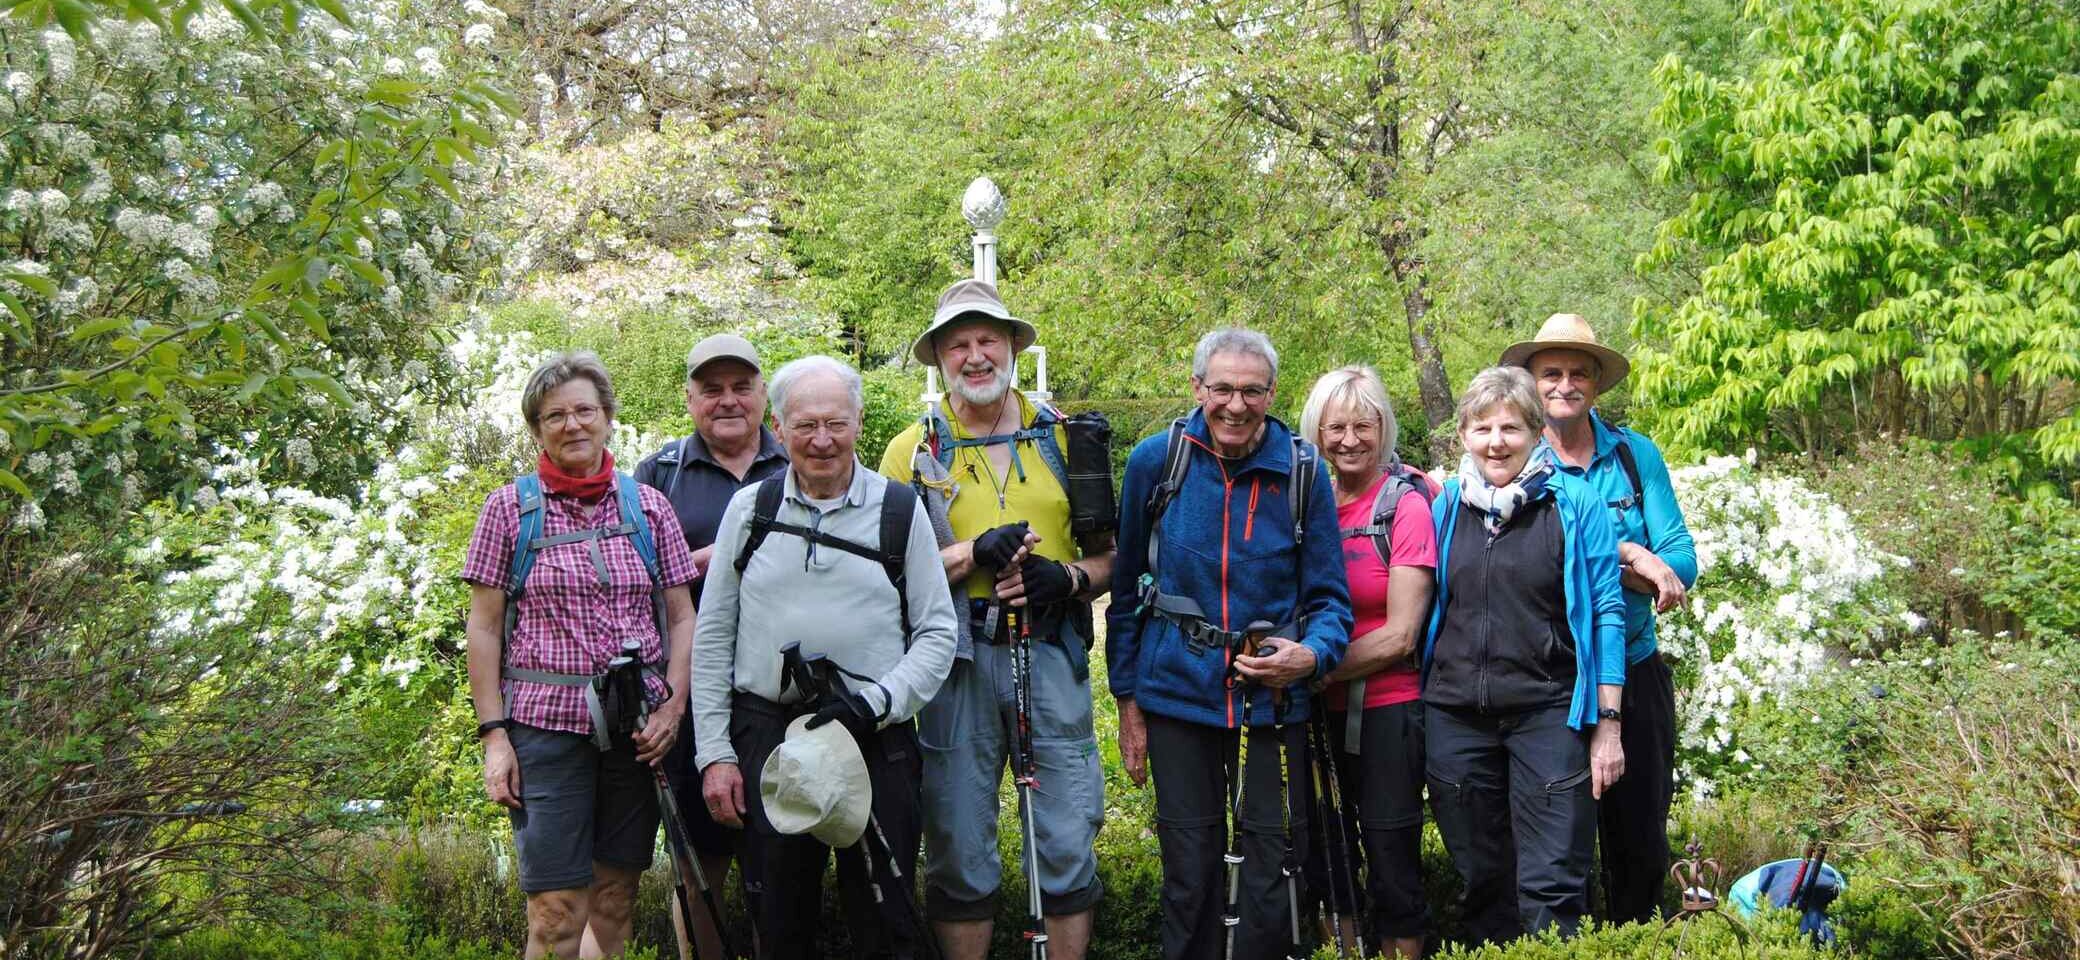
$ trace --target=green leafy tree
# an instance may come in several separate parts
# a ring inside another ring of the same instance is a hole
[[[1817,453],[1844,450],[1857,436],[1885,432],[1964,441],[2021,469],[2038,460],[2064,465],[2080,461],[2080,419],[2073,386],[2080,375],[2080,49],[2080,13],[2072,4],[2026,0],[1796,0],[1749,6],[1760,62],[1735,76],[1711,76],[1673,57],[1658,68],[1661,173],[1697,187],[1686,210],[1662,224],[1642,268],[1670,272],[1701,267],[1695,294],[1673,305],[1641,303],[1635,333],[1655,346],[1640,353],[1635,377],[1649,429],[1692,449],[1751,442]]]
[[[0,199],[0,496],[10,503],[10,529],[37,530],[50,510],[99,510],[196,490],[217,445],[255,453],[278,475],[332,476],[339,485],[368,472],[384,439],[396,431],[399,393],[439,391],[448,368],[439,327],[425,322],[473,281],[483,248],[473,242],[469,204],[512,106],[453,43],[461,24],[404,12],[396,2],[47,2],[16,4],[0,18]]]

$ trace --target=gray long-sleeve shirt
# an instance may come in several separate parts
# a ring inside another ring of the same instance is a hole
[[[694,719],[697,767],[737,760],[729,737],[732,694],[738,691],[781,702],[801,699],[796,689],[781,693],[782,646],[798,641],[805,655],[822,653],[847,670],[876,680],[887,698],[865,683],[846,678],[874,709],[886,708],[885,725],[909,720],[935,694],[952,666],[956,629],[955,612],[933,531],[922,508],[914,513],[906,550],[906,595],[914,633],[905,652],[899,603],[888,576],[878,563],[846,551],[819,545],[811,558],[809,541],[777,531],[767,536],[740,578],[734,562],[747,538],[757,490],[755,483],[734,494],[721,520],[693,642],[690,708]],[[777,521],[807,527],[870,547],[878,547],[882,499],[890,481],[854,461],[851,483],[840,499],[818,507],[800,492],[793,469],[786,471]]]

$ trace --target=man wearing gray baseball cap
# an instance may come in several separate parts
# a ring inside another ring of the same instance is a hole
[[[759,352],[748,340],[734,334],[720,332],[697,341],[686,358],[685,404],[696,430],[643,459],[634,472],[635,479],[666,493],[691,548],[697,570],[706,574],[724,510],[736,491],[786,470],[788,462],[783,446],[766,424],[767,394]],[[700,778],[691,761],[695,736],[689,711],[672,755],[665,762],[680,804],[680,812],[705,875],[719,882],[742,845],[741,831],[716,823],[702,802]],[[696,917],[697,956],[720,956],[721,944],[710,918],[702,911]],[[688,585],[697,608],[702,598],[703,576]]]

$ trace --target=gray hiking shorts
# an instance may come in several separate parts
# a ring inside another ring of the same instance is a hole
[[[660,819],[652,770],[636,760],[633,747],[625,744],[602,753],[587,736],[515,724],[508,732],[520,771],[522,808],[508,812],[513,825],[522,892],[531,894],[543,891],[588,888],[594,881],[594,862],[641,872],[651,865]]]
[[[999,790],[1016,745],[1016,714],[1011,675],[1014,647],[977,642],[972,661],[956,660],[946,682],[918,716],[918,738],[923,746],[926,912],[935,921],[992,919],[1003,867],[998,847]],[[1032,794],[1035,840],[1043,913],[1068,916],[1090,909],[1101,897],[1094,846],[1104,814],[1102,769],[1092,726],[1092,700],[1088,679],[1078,683],[1062,643],[1035,638],[1032,643],[1032,726],[1038,785]],[[1059,630],[1082,653],[1082,639],[1066,618]],[[1015,802],[1004,805],[1001,815],[1020,817]]]

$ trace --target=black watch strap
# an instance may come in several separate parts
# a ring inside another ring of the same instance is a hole
[[[1619,709],[1613,708],[1600,708],[1598,714],[1599,720],[1622,721],[1622,713]]]
[[[481,739],[493,730],[510,730],[515,723],[510,717],[480,722],[477,728],[477,737]]]

